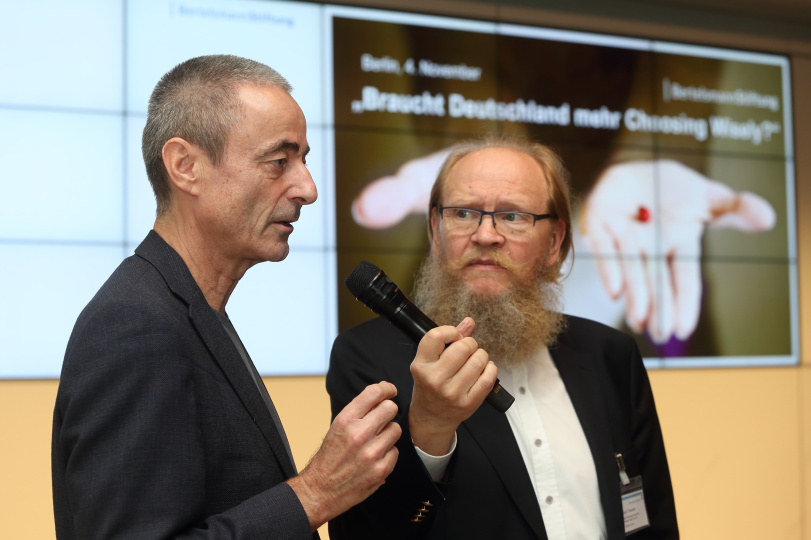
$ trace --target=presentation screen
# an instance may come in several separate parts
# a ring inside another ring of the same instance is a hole
[[[427,248],[426,224],[428,194],[441,162],[455,144],[486,133],[514,133],[551,146],[565,159],[576,198],[573,223],[574,257],[566,264],[562,311],[600,321],[634,335],[649,368],[796,364],[799,356],[792,119],[788,60],[785,56],[490,22],[299,2],[163,0],[133,1],[85,0],[69,3],[47,0],[5,6],[0,23],[0,157],[3,161],[4,211],[0,213],[0,277],[7,286],[0,318],[0,378],[57,378],[74,319],[124,257],[130,256],[155,222],[155,204],[139,148],[149,94],[161,75],[183,60],[203,54],[234,54],[266,63],[287,77],[308,121],[309,167],[319,189],[318,202],[303,209],[290,240],[290,254],[284,262],[259,264],[246,272],[226,308],[261,374],[267,375],[315,375],[325,373],[335,334],[374,315],[344,290],[343,279],[364,258],[378,265],[407,293]]]

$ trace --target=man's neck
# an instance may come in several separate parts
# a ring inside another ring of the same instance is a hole
[[[205,239],[199,228],[172,216],[160,216],[155,220],[154,231],[179,254],[206,298],[207,303],[216,310],[225,313],[225,306],[236,285],[250,265],[236,263],[218,255],[215,249]]]

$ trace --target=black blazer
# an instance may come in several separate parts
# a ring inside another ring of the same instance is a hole
[[[332,540],[373,538],[514,539],[547,539],[537,498],[506,416],[484,403],[457,431],[457,447],[450,464],[447,483],[433,483],[418,457],[409,436],[407,416],[414,384],[409,368],[417,350],[412,341],[385,320],[377,318],[341,334],[334,343],[327,381],[334,416],[369,383],[387,379],[398,387],[399,420],[404,432],[398,444],[400,455],[394,472],[373,496],[328,524]],[[641,474],[651,527],[631,535],[637,539],[675,539],[679,537],[669,470],[650,385],[635,342],[630,337],[601,324],[574,317],[566,317],[567,327],[550,351],[584,431],[594,460],[609,540],[625,539],[618,467],[613,453],[622,452],[630,477]],[[420,509],[426,517],[420,522],[411,521]]]
[[[132,257],[125,259],[79,316],[67,347],[54,414],[52,446],[53,493],[56,530],[58,539],[127,538],[261,538],[312,539],[308,519],[297,497],[284,480],[296,474],[272,417],[241,357],[179,255],[152,230]]]

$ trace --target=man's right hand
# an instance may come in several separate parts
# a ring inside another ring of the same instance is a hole
[[[409,427],[414,444],[429,455],[439,456],[447,453],[457,427],[475,412],[492,389],[497,379],[497,367],[489,358],[487,352],[480,348],[471,336],[475,327],[474,320],[467,318],[456,328],[444,326],[430,330],[421,340],[411,370],[414,380],[414,390],[409,412]]]
[[[335,418],[321,446],[304,471],[287,481],[298,497],[308,516],[313,531],[323,524],[364,500],[380,487],[394,468],[398,455],[395,445],[402,432],[400,425],[392,421],[398,410],[397,406],[391,399],[396,396],[397,390],[391,383],[381,382],[369,386],[346,406]]]

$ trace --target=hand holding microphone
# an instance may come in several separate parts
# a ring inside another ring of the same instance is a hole
[[[438,326],[412,303],[381,269],[367,261],[362,261],[350,274],[345,281],[346,286],[355,297],[376,313],[384,317],[412,338],[416,342],[420,342],[427,332]],[[505,412],[514,401],[514,397],[505,390],[496,378],[495,384],[485,400],[500,412]]]

